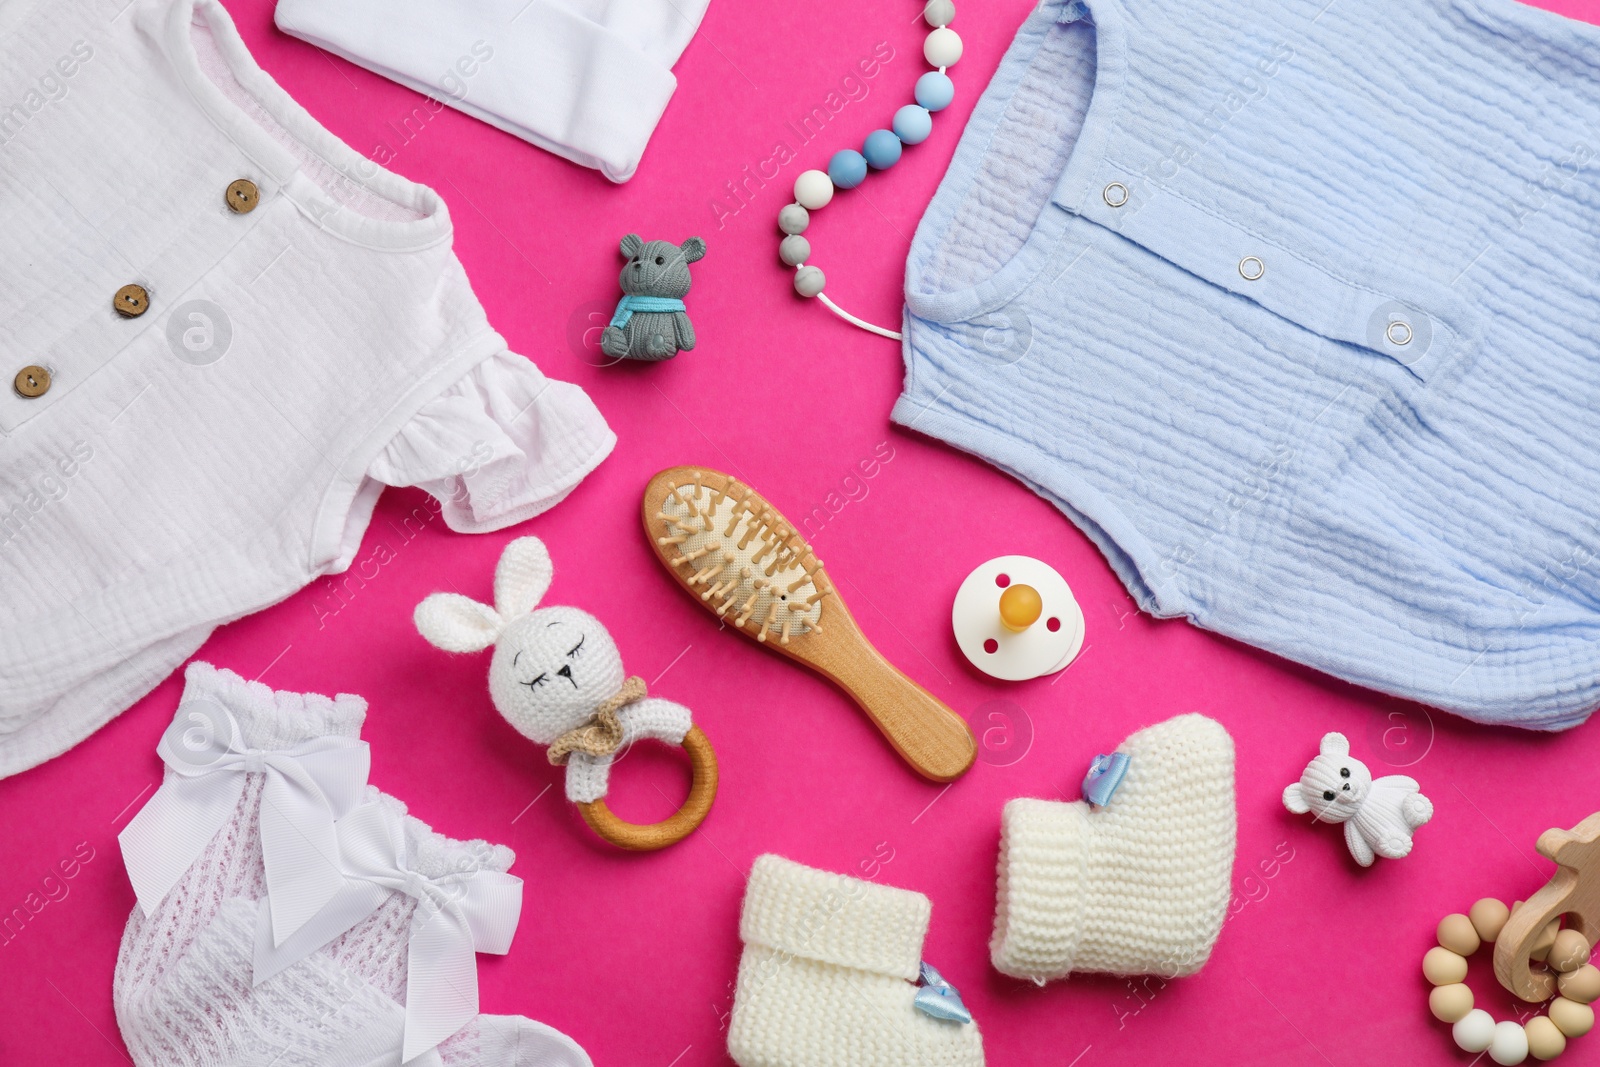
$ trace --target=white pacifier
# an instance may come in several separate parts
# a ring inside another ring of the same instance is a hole
[[[1028,556],[1012,555],[989,560],[970,573],[958,590],[952,612],[952,624],[958,645],[969,661],[983,673],[1002,680],[1021,681],[1052,674],[1066,668],[1081,650],[1085,630],[1083,614],[1064,578],[1048,564]]]

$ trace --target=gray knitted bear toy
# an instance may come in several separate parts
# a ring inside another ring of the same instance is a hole
[[[621,253],[628,258],[619,278],[624,295],[601,339],[602,352],[613,357],[656,362],[674,357],[678,351],[694,349],[696,340],[683,300],[691,285],[689,264],[704,257],[707,245],[700,237],[691,237],[678,246],[666,241],[645,242],[636,234],[627,234],[620,243]]]

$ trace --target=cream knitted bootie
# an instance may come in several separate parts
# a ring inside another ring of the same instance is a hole
[[[932,907],[924,895],[821,871],[769,854],[757,858],[750,876],[740,924],[743,949],[728,1041],[729,1053],[740,1067],[980,1067],[985,1062],[977,1024],[936,1017],[916,1008],[922,949]]]
[[[1165,978],[1194,974],[1206,962],[1219,933],[1229,899],[1236,838],[1233,743],[1222,725],[1206,717],[1189,713],[1135,733],[1117,750],[1129,758],[1125,776],[1104,808],[1094,809],[1084,801],[1070,803],[1022,798],[1007,802],[1002,818],[996,923],[991,943],[991,961],[1002,974],[1043,982],[1075,971],[1158,975]]]

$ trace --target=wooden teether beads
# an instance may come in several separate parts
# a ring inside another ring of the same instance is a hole
[[[1565,974],[1576,970],[1587,963],[1591,949],[1586,939],[1574,929],[1564,929],[1557,933],[1547,953],[1546,961],[1551,968],[1559,973]]]
[[[1514,909],[1497,900],[1486,898],[1475,903],[1467,914],[1450,914],[1440,921],[1436,932],[1438,945],[1428,950],[1423,959],[1423,973],[1434,987],[1429,994],[1429,1009],[1436,1018],[1453,1026],[1452,1036],[1462,1050],[1478,1053],[1487,1051],[1493,1062],[1504,1065],[1520,1064],[1529,1056],[1541,1061],[1553,1059],[1564,1051],[1568,1039],[1586,1035],[1595,1023],[1591,1003],[1600,997],[1600,970],[1587,962],[1592,947],[1576,929],[1559,929],[1559,920],[1552,920],[1536,940],[1533,953],[1558,973],[1556,982],[1561,994],[1550,1001],[1547,1016],[1536,1016],[1520,1027],[1516,1022],[1496,1022],[1486,1011],[1475,1008],[1472,990],[1464,984],[1468,956],[1497,939]]]
[[[1581,1004],[1589,1004],[1600,998],[1600,968],[1588,963],[1584,964],[1576,969],[1560,975],[1557,981],[1561,997]]]

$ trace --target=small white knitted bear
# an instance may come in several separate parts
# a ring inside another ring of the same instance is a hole
[[[641,737],[681,745],[692,724],[690,711],[678,703],[646,696],[642,679],[625,677],[620,653],[605,627],[591,614],[570,606],[535,608],[553,580],[553,567],[548,551],[537,537],[524,537],[508,544],[495,571],[493,608],[452,592],[431,594],[415,609],[414,622],[425,639],[450,652],[474,652],[495,646],[489,673],[489,688],[494,705],[519,732],[549,749],[551,763],[567,765],[566,792],[569,799],[583,804],[603,798],[607,790],[609,768],[617,752]]]
[[[1393,859],[1406,857],[1412,849],[1414,831],[1432,818],[1434,805],[1420,791],[1419,783],[1407,775],[1390,775],[1374,780],[1365,764],[1349,756],[1350,747],[1345,735],[1332,731],[1322,738],[1319,755],[1307,766],[1300,780],[1284,789],[1283,801],[1287,809],[1295,814],[1314,813],[1320,821],[1344,824],[1346,842],[1355,860],[1364,867],[1372,865],[1377,855]]]

